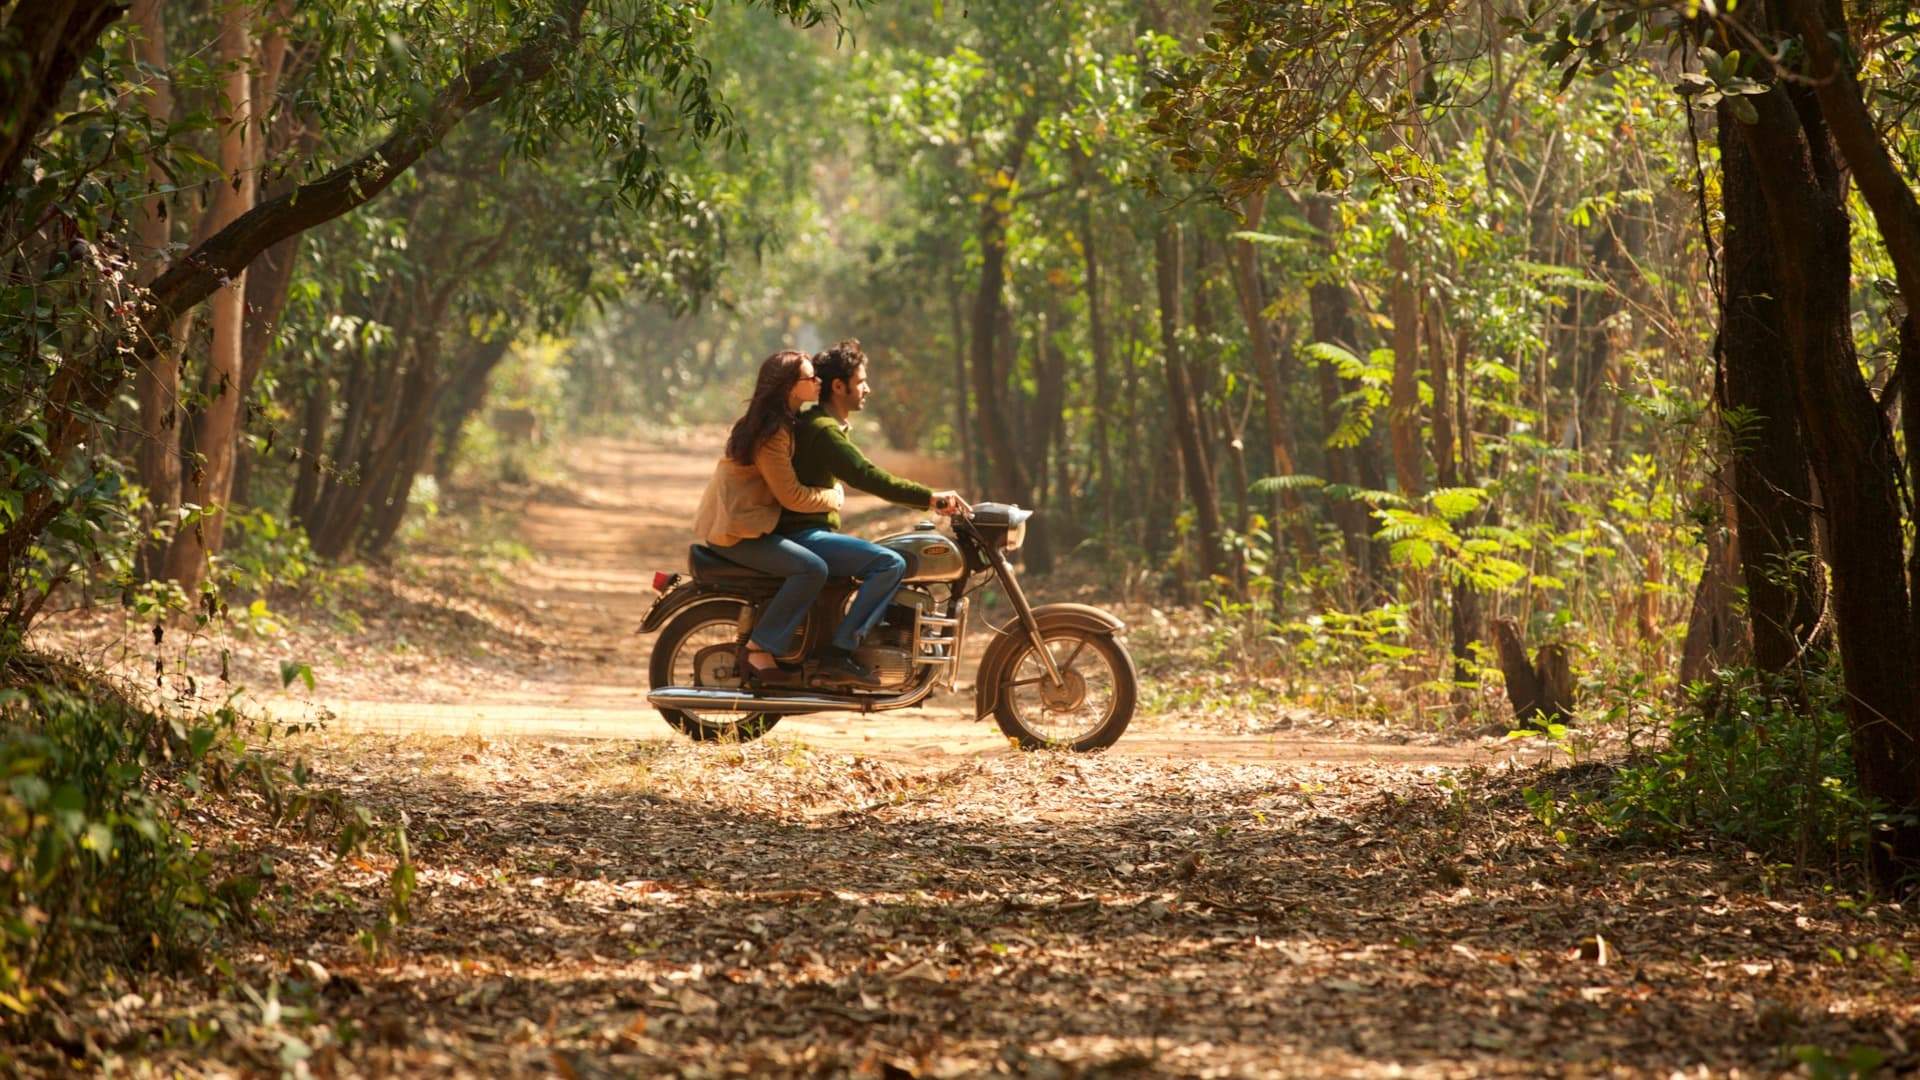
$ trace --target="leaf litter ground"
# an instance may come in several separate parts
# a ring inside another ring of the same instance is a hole
[[[1790,1048],[1808,1045],[1836,1060],[1862,1046],[1912,1070],[1920,994],[1897,956],[1917,951],[1909,914],[1775,881],[1735,852],[1567,849],[1531,822],[1516,793],[1526,775],[1463,775],[1431,767],[1238,765],[1039,754],[922,770],[776,741],[742,748],[323,736],[311,746],[321,770],[362,802],[407,816],[419,883],[412,920],[372,953],[357,938],[382,904],[390,861],[281,847],[274,858],[280,901],[254,952],[222,995],[183,982],[151,1006],[137,996],[104,1052],[187,1072],[300,1067],[317,1075],[905,1075],[1186,1076],[1770,1075],[1797,1065]],[[225,1018],[225,1035],[206,1046],[153,1050],[188,1017]]]

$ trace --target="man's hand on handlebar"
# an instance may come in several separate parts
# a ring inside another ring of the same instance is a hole
[[[957,491],[948,490],[934,492],[929,507],[937,513],[947,516],[958,514],[971,517],[972,508]]]

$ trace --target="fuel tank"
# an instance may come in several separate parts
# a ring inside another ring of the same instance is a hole
[[[889,536],[877,541],[878,545],[897,552],[907,561],[905,582],[955,582],[966,575],[966,562],[954,539],[944,535],[928,524],[912,531]]]

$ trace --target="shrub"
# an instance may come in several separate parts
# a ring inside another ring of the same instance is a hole
[[[1804,868],[1849,870],[1860,867],[1876,827],[1885,820],[1859,791],[1850,755],[1850,736],[1837,672],[1811,668],[1803,677],[1770,677],[1744,669],[1722,672],[1690,689],[1689,701],[1671,717],[1665,744],[1619,770],[1603,810],[1616,830],[1661,835],[1703,828]]]
[[[81,672],[33,656],[15,656],[1,673],[12,688],[0,688],[0,970],[0,1007],[24,1015],[80,974],[107,963],[131,967],[178,963],[200,953],[224,926],[248,918],[262,883],[250,873],[223,865],[204,842],[178,827],[196,800],[244,786],[274,825],[329,823],[339,852],[358,848],[375,831],[372,816],[328,791],[311,789],[304,767],[249,748],[246,736],[254,731],[231,706],[203,714],[147,711]],[[412,885],[403,832],[385,834],[400,858],[393,883],[398,902],[380,929],[405,917],[403,888]]]
[[[202,783],[198,770],[230,724],[230,716],[176,730],[160,730],[165,722],[107,694],[88,694],[69,685],[0,690],[0,831],[0,888],[5,889],[4,922],[0,924],[0,1004],[22,1014],[30,1011],[44,979],[95,949],[115,949],[124,961],[138,963],[168,951],[194,947],[227,913],[227,903],[210,884],[211,862],[174,824],[177,794],[148,781],[153,751],[165,746],[175,785],[190,790]]]

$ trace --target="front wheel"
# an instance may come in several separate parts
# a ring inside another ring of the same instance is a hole
[[[673,618],[656,639],[649,662],[651,687],[686,686],[738,688],[741,680],[735,650],[742,636],[739,626],[744,605],[731,599],[698,603]],[[779,720],[778,714],[714,713],[660,708],[664,720],[696,741],[747,742],[766,734]]]
[[[1030,638],[1019,631],[1004,641],[1015,650],[1004,663],[998,664],[993,713],[999,728],[1024,749],[1060,749],[1088,751],[1110,747],[1125,731],[1134,712],[1137,696],[1137,670],[1129,653],[1108,633],[1077,627],[1043,628],[1043,639],[1062,678],[1053,684]]]

